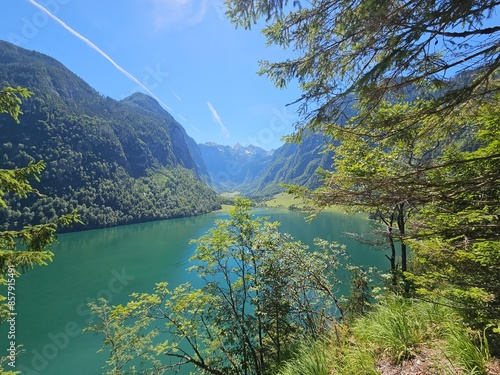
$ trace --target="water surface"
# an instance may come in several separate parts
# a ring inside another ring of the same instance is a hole
[[[177,219],[65,234],[59,237],[60,243],[51,248],[55,254],[54,261],[46,267],[37,267],[17,280],[16,290],[17,326],[17,342],[24,345],[25,353],[17,359],[17,370],[21,370],[23,375],[99,375],[107,357],[106,353],[96,354],[102,343],[102,337],[87,333],[81,333],[91,319],[86,303],[105,296],[112,304],[125,303],[132,292],[151,292],[155,283],[166,280],[172,286],[197,279],[196,275],[187,271],[189,258],[193,255],[195,245],[189,245],[190,239],[198,238],[213,226],[215,219],[228,218],[221,212],[195,217]],[[271,221],[280,221],[282,230],[311,245],[314,238],[319,237],[345,244],[354,264],[387,268],[387,261],[382,254],[345,236],[345,232],[361,233],[369,231],[369,222],[361,216],[350,216],[334,212],[325,212],[311,223],[307,223],[302,214],[284,209],[257,209],[254,214],[269,216]],[[0,332],[2,338],[8,336],[3,325]],[[0,338],[0,344],[8,341]]]

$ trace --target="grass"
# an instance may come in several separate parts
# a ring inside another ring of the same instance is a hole
[[[293,359],[284,363],[276,374],[279,375],[325,375],[329,374],[329,369],[328,348],[322,341],[306,341],[297,348],[294,353]]]
[[[268,200],[264,201],[263,204],[269,207],[281,207],[288,208],[288,207],[293,205],[299,207],[303,207],[302,200],[294,197],[293,195],[282,192],[274,196]]]
[[[298,198],[296,198],[292,195],[285,192],[280,193],[265,201],[261,203],[267,207],[280,208],[289,208],[291,205],[299,209],[304,208],[304,204],[302,200]],[[323,211],[330,212],[339,212],[343,213],[346,211],[340,207],[335,206],[331,206],[323,209]]]
[[[305,206],[301,199],[296,198],[292,195],[285,192],[283,192],[276,195],[269,199],[261,201],[257,201],[257,206],[263,206],[271,208],[288,208],[293,207],[297,209],[301,209],[305,207]],[[323,208],[323,211],[328,212],[333,212],[344,213],[345,211],[343,208],[335,206]],[[239,192],[233,192],[231,193],[221,193],[220,196],[224,198],[235,198],[241,195]],[[221,211],[224,212],[228,212],[229,209],[233,207],[232,205],[224,204],[223,203]]]
[[[358,320],[353,327],[353,331],[358,338],[365,342],[373,343],[383,348],[398,364],[402,360],[410,358],[418,344],[432,337],[435,333],[434,313],[438,313],[441,318],[444,315],[430,304],[413,303],[415,302],[401,298],[392,298],[381,302],[377,309],[371,312],[366,316]]]
[[[257,203],[260,205],[275,208],[287,208],[292,205],[301,206],[300,203],[301,203],[300,199],[295,199],[292,195],[284,193],[280,193],[268,200]],[[222,193],[220,197],[227,198],[234,198],[239,196],[239,192],[235,192],[233,193]],[[221,211],[227,212],[234,206],[227,204],[223,204]]]
[[[396,364],[411,358],[423,348],[437,350],[440,354],[443,373],[447,373],[444,364],[449,365],[449,370],[455,373],[475,375],[486,374],[489,355],[486,338],[477,334],[471,334],[460,317],[453,309],[439,304],[395,297],[391,297],[379,304],[376,309],[357,321],[353,327],[353,331],[356,337],[364,342],[374,344],[378,351],[382,350],[391,357]]]
[[[303,375],[394,374],[398,373],[411,374],[415,373],[436,375],[440,374],[483,375],[488,374],[487,365],[490,358],[487,342],[483,335],[471,333],[454,310],[443,305],[391,296],[378,303],[372,311],[355,321],[349,326],[341,326],[343,333],[332,338],[305,343],[299,346],[292,358],[281,366],[278,375],[289,375],[296,374]]]
[[[490,359],[487,339],[479,334],[467,331],[463,329],[457,329],[456,325],[451,325],[446,333],[447,337],[447,347],[449,354],[454,360],[467,374],[474,375],[479,375],[487,373],[487,360]]]
[[[348,375],[358,374],[369,375],[375,375],[379,374],[375,366],[374,353],[359,346],[356,342],[349,339],[347,335],[340,341],[330,339],[304,342],[297,348],[291,360],[285,362],[275,374],[278,375],[325,375],[329,374]]]
[[[224,192],[220,194],[221,197],[230,198],[235,198],[241,195],[239,191],[234,191],[236,192]]]
[[[221,212],[229,212],[230,208],[231,209],[235,207],[233,205],[223,204],[222,205],[222,206],[220,210],[218,211]]]

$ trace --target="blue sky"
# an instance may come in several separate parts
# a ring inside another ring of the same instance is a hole
[[[250,31],[236,28],[224,17],[223,0],[3,0],[0,4],[0,39],[12,42],[24,48],[41,52],[57,59],[102,94],[119,100],[136,91],[150,92],[164,104],[175,118],[198,143],[210,141],[231,145],[238,143],[245,145],[252,144],[268,149],[279,147],[281,136],[292,133],[296,106],[285,107],[301,95],[296,86],[282,91],[274,87],[267,77],[257,75],[259,60],[279,61],[288,57],[287,53],[277,47],[267,47],[258,26]],[[48,9],[53,15],[66,24],[66,28],[34,5],[34,1]],[[68,28],[87,39],[88,44],[76,36]],[[117,66],[101,54],[106,54]],[[102,53],[89,45],[94,44]],[[127,76],[120,68],[132,76]]]

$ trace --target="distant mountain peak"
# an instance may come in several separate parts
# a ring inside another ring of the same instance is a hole
[[[155,103],[159,105],[157,101],[155,99],[148,95],[144,93],[140,92],[135,92],[124,99],[127,100],[125,99],[137,100],[141,100],[148,101],[151,103]]]
[[[132,105],[136,105],[142,108],[156,113],[163,114],[166,112],[168,113],[158,102],[157,100],[150,96],[141,92],[136,92],[131,95],[121,100],[121,102],[127,104]]]

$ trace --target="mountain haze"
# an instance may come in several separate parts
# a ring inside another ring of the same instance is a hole
[[[198,144],[202,156],[207,166],[208,173],[210,174],[210,184],[216,191],[223,192],[244,191],[246,186],[256,179],[260,178],[264,170],[272,159],[273,151],[267,151],[256,146],[251,145],[244,147],[238,144],[233,147],[220,145],[215,143],[207,143],[203,144]]]
[[[300,144],[292,143],[283,145],[274,152],[270,161],[266,166],[259,178],[248,185],[247,190],[249,195],[263,197],[268,197],[283,191],[283,187],[279,184],[290,184],[304,186],[311,189],[317,188],[320,183],[318,174],[316,172],[318,168],[332,170],[332,152],[325,152],[325,147],[328,142],[332,142],[326,137],[315,134],[310,134],[304,137]]]
[[[280,184],[291,184],[300,185],[312,188],[319,186],[318,176],[315,172],[318,168],[331,169],[332,159],[332,154],[325,152],[326,137],[308,134],[300,144],[285,144],[274,151],[266,151],[258,147],[251,145],[244,147],[239,144],[233,147],[219,145],[214,143],[198,144],[203,156],[209,173],[211,177],[211,184],[218,192],[238,192],[244,195],[259,198],[271,196],[285,190]]]

